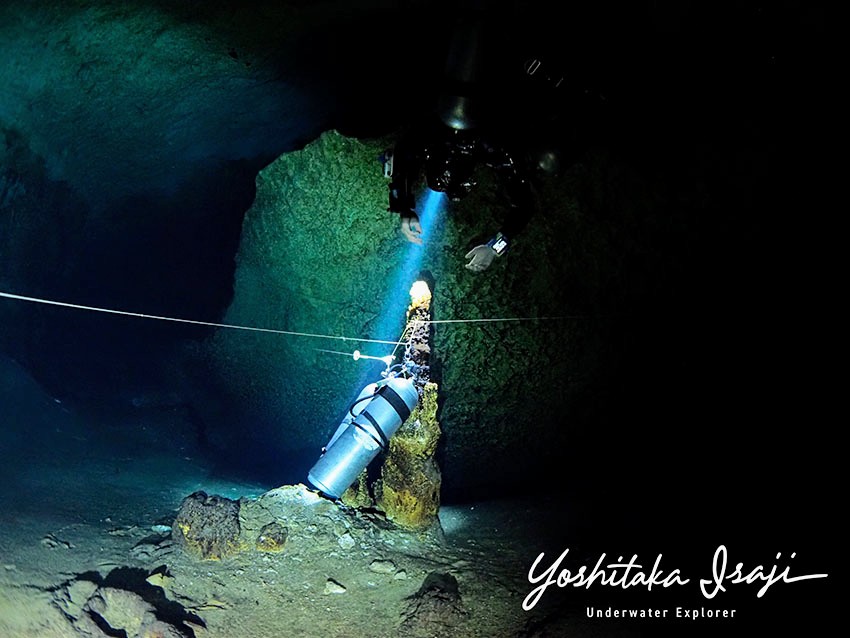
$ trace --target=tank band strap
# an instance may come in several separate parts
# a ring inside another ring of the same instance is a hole
[[[375,437],[373,433],[355,420],[352,424],[365,433],[377,443],[382,450],[386,450],[388,446],[388,440],[385,434],[375,419],[369,414],[368,408],[361,412],[359,416],[365,417],[373,427],[380,438]]]
[[[378,393],[387,401],[400,417],[402,424],[407,420],[411,412],[406,403],[403,399],[394,389],[387,385],[385,385],[378,390]]]

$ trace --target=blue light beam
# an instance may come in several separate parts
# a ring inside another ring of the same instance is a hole
[[[419,277],[426,254],[429,249],[431,235],[444,209],[447,200],[445,194],[426,188],[419,200],[417,208],[420,221],[422,245],[409,243],[403,251],[395,274],[389,279],[383,307],[375,332],[376,337],[394,341],[399,338],[405,324],[405,313],[410,301],[409,291],[411,286]]]

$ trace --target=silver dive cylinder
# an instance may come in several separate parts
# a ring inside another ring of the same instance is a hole
[[[356,415],[352,418],[350,413],[343,420],[321,456],[308,473],[308,481],[321,492],[334,499],[339,498],[382,449],[386,449],[390,438],[407,419],[418,401],[418,393],[412,379],[390,377],[384,381],[366,386],[358,397],[359,402],[350,411]],[[365,400],[371,394],[371,400]]]
[[[370,383],[363,388],[347,412],[345,416],[332,437],[323,450],[323,452],[330,448],[334,443],[345,431],[354,419],[361,413],[368,403],[368,399],[372,397],[376,392],[378,388],[378,383]]]

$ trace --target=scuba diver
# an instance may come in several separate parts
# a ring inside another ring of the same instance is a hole
[[[458,202],[475,187],[473,174],[478,166],[487,166],[494,170],[505,191],[507,208],[503,224],[488,242],[474,247],[466,255],[468,270],[475,272],[486,270],[496,258],[504,255],[526,225],[535,207],[528,158],[515,152],[507,141],[509,137],[492,124],[495,105],[503,101],[491,87],[489,48],[493,35],[486,27],[483,11],[475,10],[460,19],[452,34],[442,87],[435,108],[426,122],[410,126],[399,138],[394,148],[386,151],[382,158],[385,177],[390,178],[388,210],[400,216],[401,231],[407,240],[416,244],[422,244],[420,219],[415,209],[415,194],[423,168],[427,185],[432,190],[446,194],[450,201]]]
[[[446,194],[450,201],[459,202],[476,186],[472,174],[479,165],[486,165],[495,171],[504,185],[509,209],[502,225],[489,242],[475,247],[466,254],[466,268],[474,272],[480,272],[488,268],[496,257],[506,253],[511,243],[525,227],[534,207],[534,200],[529,179],[506,148],[468,129],[447,127],[438,123],[411,130],[399,140],[386,163],[392,163],[389,190],[389,211],[400,214],[401,232],[411,243],[422,244],[421,227],[415,208],[414,190],[423,167],[427,186],[432,190]]]

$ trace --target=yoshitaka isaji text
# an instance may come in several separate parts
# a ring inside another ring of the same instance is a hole
[[[540,553],[529,570],[528,577],[530,584],[536,585],[523,600],[523,607],[527,612],[536,605],[548,587],[554,584],[561,588],[569,586],[589,588],[595,584],[625,589],[644,586],[650,592],[654,586],[666,588],[686,585],[692,580],[684,577],[679,569],[673,569],[667,572],[661,568],[662,554],[658,554],[649,573],[645,572],[643,565],[638,562],[638,555],[634,554],[628,562],[624,562],[621,555],[617,561],[605,564],[606,554],[602,553],[593,568],[588,571],[588,565],[583,565],[574,571],[561,567],[569,552],[568,547],[548,568],[537,571],[546,554]],[[773,564],[769,571],[762,564],[746,569],[743,562],[736,563],[734,569],[729,570],[728,555],[725,545],[719,545],[715,552],[711,566],[711,577],[698,580],[704,598],[712,599],[729,585],[763,583],[755,595],[760,599],[774,583],[778,582],[791,583],[810,579],[827,578],[827,573],[790,576],[791,565],[786,565],[781,571],[778,563]],[[789,560],[796,558],[796,552],[791,552]],[[782,553],[776,553],[776,561],[780,561]]]

